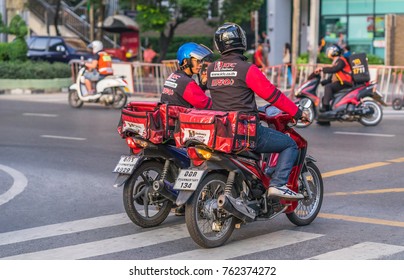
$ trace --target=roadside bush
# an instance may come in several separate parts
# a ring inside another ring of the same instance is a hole
[[[63,78],[67,78],[71,77],[71,70],[70,65],[62,63],[54,63],[30,61],[28,60],[23,62],[21,61],[0,61],[0,79],[44,79]]]
[[[384,64],[384,60],[381,58],[375,55],[368,54],[370,55],[367,55],[368,60],[368,64],[376,65],[380,65]]]
[[[308,64],[309,62],[309,55],[308,53],[304,53],[300,55],[297,59],[297,64]]]
[[[0,61],[9,61],[14,60],[25,61],[27,58],[27,51],[28,49],[25,40],[20,38],[17,38],[17,39],[10,43],[0,43]]]

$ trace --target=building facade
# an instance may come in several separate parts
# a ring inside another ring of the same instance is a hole
[[[404,1],[400,0],[321,0],[320,19],[320,36],[324,37],[327,43],[338,43],[342,41],[342,44],[348,44],[353,52],[364,52],[375,55],[385,59],[386,53],[386,15],[391,14],[404,15]]]
[[[327,46],[335,43],[343,45],[349,45],[352,52],[365,52],[382,58],[386,61],[396,64],[397,60],[391,59],[390,49],[396,49],[388,44],[398,45],[400,40],[389,41],[386,28],[394,28],[395,22],[390,26],[386,26],[387,17],[392,14],[396,15],[399,17],[404,16],[404,0],[284,0],[280,1],[276,0],[266,0],[267,14],[267,29],[272,45],[272,52],[270,56],[271,64],[281,64],[282,58],[283,46],[285,42],[293,42],[293,27],[296,22],[296,16],[294,16],[294,11],[298,10],[298,30],[296,35],[298,46],[292,44],[292,48],[298,48],[297,52],[300,54],[312,51],[317,48],[318,42],[324,38]]]

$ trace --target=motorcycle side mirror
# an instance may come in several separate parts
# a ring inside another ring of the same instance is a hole
[[[299,101],[300,108],[301,106],[303,109],[307,109],[310,108],[311,104],[312,106],[312,101],[309,99],[305,98]]]

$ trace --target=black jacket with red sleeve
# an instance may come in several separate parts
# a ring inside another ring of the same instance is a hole
[[[298,108],[291,100],[272,84],[256,66],[246,61],[248,59],[240,53],[236,52],[231,52],[226,54],[222,55],[220,59],[210,64],[207,71],[208,79],[207,85],[213,102],[212,109],[224,111],[238,111],[257,112],[257,107],[254,93],[275,106],[279,109],[298,119],[302,113]]]

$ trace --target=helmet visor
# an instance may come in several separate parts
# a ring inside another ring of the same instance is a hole
[[[203,60],[207,59],[212,58],[213,52],[207,47],[203,45],[200,45],[198,46],[190,52],[190,56],[202,61]]]

